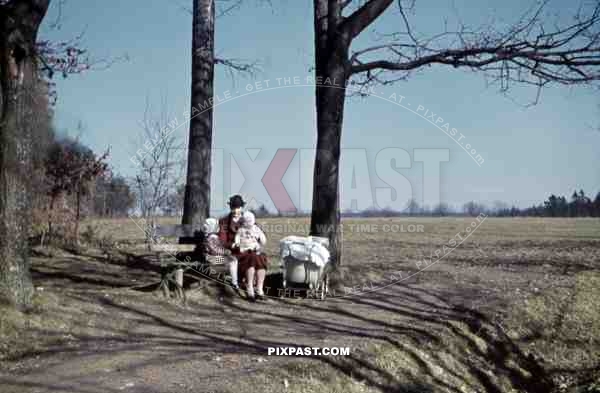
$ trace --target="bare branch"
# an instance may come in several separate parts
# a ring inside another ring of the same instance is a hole
[[[88,51],[84,49],[83,38],[85,34],[85,30],[70,40],[62,41],[38,40],[35,46],[35,56],[40,73],[43,76],[48,87],[48,95],[50,99],[50,104],[54,105],[57,100],[56,84],[53,81],[54,75],[58,74],[65,78],[72,74],[81,74],[88,71],[106,70],[116,63],[129,61],[129,56],[126,54],[117,57],[93,59],[89,56]],[[62,8],[63,1],[61,1],[58,6]]]
[[[529,10],[505,33],[496,33],[491,28],[475,32],[468,30],[462,25],[454,32],[447,31],[427,39],[423,39],[414,34],[404,10],[399,9],[405,32],[394,33],[392,42],[367,48],[354,52],[350,58],[351,64],[351,74],[362,76],[358,84],[382,83],[387,84],[390,80],[380,78],[380,71],[401,72],[401,77],[396,76],[394,80],[405,79],[409,72],[430,64],[441,64],[456,67],[465,67],[482,71],[488,75],[495,75],[494,81],[500,82],[502,91],[506,90],[511,82],[530,84],[540,88],[548,83],[577,84],[600,81],[600,2],[596,3],[593,9],[586,11],[581,8],[575,18],[573,23],[565,27],[555,26],[554,31],[548,32],[541,20],[542,11],[547,2],[545,0],[540,6]],[[361,56],[378,51],[391,54],[390,58],[368,61],[361,61]]]
[[[66,2],[66,0],[60,0],[56,3],[58,3],[57,8],[57,15],[54,21],[49,24],[49,28],[52,29],[60,30],[62,21],[63,8]]]
[[[226,66],[231,76],[233,76],[233,72],[236,71],[253,77],[256,73],[260,71],[260,67],[257,61],[250,63],[241,60],[235,59],[229,59],[215,58],[215,64],[223,65]]]
[[[229,1],[225,0],[221,0],[224,2],[230,2],[233,4],[230,4],[225,7],[218,12],[216,16],[217,18],[225,16],[230,14],[232,11],[240,8],[243,0],[231,0]]]
[[[235,72],[239,72],[253,77],[260,69],[257,61],[248,62],[237,59],[219,58],[215,58],[215,64],[225,66],[228,74],[233,80],[235,76]],[[216,4],[225,3],[225,7],[221,7],[220,11],[216,14],[216,18],[218,18],[230,15],[233,11],[239,9],[243,3],[243,0],[218,0]],[[180,9],[189,14],[192,15],[192,10],[189,6],[179,5]],[[271,6],[271,0],[260,0],[266,2]]]
[[[393,0],[370,0],[344,20],[339,28],[349,34],[349,38],[351,39],[357,36],[376,19],[392,4]]]
[[[400,0],[398,0],[398,7],[403,21],[406,29],[406,33],[411,40],[415,46],[418,46],[418,41],[414,36],[411,29],[409,22]]]
[[[216,13],[216,18],[227,16],[231,15],[233,11],[240,9],[243,3],[243,0],[219,0],[215,2],[219,6],[218,9],[220,9]],[[191,15],[192,15],[192,8],[186,5],[181,4],[177,7],[181,10]],[[261,0],[261,2],[266,2],[272,9],[272,4],[271,0]]]
[[[160,112],[154,113],[147,98],[142,120],[139,121],[141,130],[138,143],[134,146],[136,151],[142,151],[141,158],[138,156],[137,174],[134,179],[134,183],[137,190],[137,197],[142,213],[145,217],[157,215],[160,209],[164,207],[168,197],[176,187],[181,178],[185,160],[185,145],[172,130],[177,122],[170,118],[167,108],[167,100],[163,97]]]

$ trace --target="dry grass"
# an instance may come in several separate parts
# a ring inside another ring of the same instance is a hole
[[[321,343],[321,335],[353,349],[351,358],[327,359],[268,359],[267,366],[226,383],[217,391],[310,392],[390,392],[390,386],[405,392],[453,391],[470,392],[490,390],[488,383],[500,392],[537,391],[528,381],[537,377],[529,361],[530,357],[552,377],[560,391],[586,392],[582,386],[593,386],[600,362],[600,219],[486,219],[471,236],[442,259],[424,269],[416,262],[429,257],[460,232],[463,237],[475,218],[394,218],[344,220],[343,264],[336,275],[338,293],[343,294],[351,287],[368,289],[389,284],[390,274],[400,272],[405,279],[399,284],[373,293],[355,293],[353,297],[319,303],[299,301],[264,306],[254,315],[241,306],[219,303],[213,287],[190,293],[188,306],[130,289],[136,283],[156,280],[156,276],[101,257],[101,252],[89,257],[55,253],[54,258],[34,258],[38,286],[46,287],[37,296],[34,312],[26,314],[0,309],[0,357],[7,367],[16,367],[15,360],[51,350],[94,345],[103,348],[108,343],[135,342],[140,351],[154,347],[179,367],[153,366],[154,373],[180,373],[188,366],[178,355],[197,340],[191,331],[238,334],[242,330],[247,337],[264,337],[268,328],[268,339]],[[142,253],[143,233],[131,219],[89,221],[100,237],[110,234],[123,250]],[[279,241],[283,236],[307,233],[308,219],[268,219],[258,220],[269,228],[267,252],[276,267]],[[140,360],[124,351],[112,353],[84,366],[110,368]],[[229,350],[211,348],[228,361],[232,371],[240,369],[251,349]],[[354,330],[385,329],[394,341],[354,336]],[[423,232],[383,232],[382,225],[422,225]],[[411,341],[406,334],[423,330],[440,341]],[[371,225],[378,225],[378,231],[356,231]],[[322,320],[325,325],[317,330],[307,327]],[[352,326],[348,333],[338,333],[339,326]],[[162,223],[177,224],[179,219],[165,219]],[[150,373],[148,366],[142,366],[140,374]],[[206,362],[207,369],[219,367]]]
[[[23,354],[38,352],[53,345],[59,344],[68,340],[72,322],[81,318],[81,311],[78,307],[69,307],[58,294],[39,290],[34,297],[32,309],[26,313],[20,312],[6,306],[0,306],[0,338],[0,360],[19,357]],[[39,332],[47,329],[56,332],[52,337],[40,337]]]

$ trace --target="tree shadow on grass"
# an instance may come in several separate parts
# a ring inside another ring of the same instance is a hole
[[[513,339],[509,337],[502,326],[478,310],[460,305],[451,305],[445,302],[436,304],[424,299],[429,298],[444,300],[432,290],[427,290],[415,286],[405,285],[406,290],[393,298],[376,294],[372,297],[354,298],[354,302],[413,319],[419,320],[440,327],[465,349],[474,357],[491,367],[495,374],[507,377],[511,382],[513,386],[525,392],[549,392],[556,388],[551,378],[550,372],[536,359],[530,354],[525,354]],[[488,374],[480,368],[474,366],[468,356],[463,363],[487,391],[494,392],[502,392],[501,388],[495,385]],[[407,305],[416,302],[430,309],[434,307],[435,312],[426,312]],[[459,324],[464,324],[468,329],[462,329]],[[447,307],[439,307],[445,303]],[[485,344],[478,344],[478,340]]]
[[[152,330],[138,333],[127,328],[115,328],[107,322],[105,328],[113,345],[106,345],[107,337],[88,334],[74,335],[80,345],[77,350],[61,345],[36,355],[58,355],[70,353],[82,361],[88,356],[115,356],[123,351],[145,350],[150,347],[161,347],[168,354],[148,355],[126,367],[131,373],[144,367],[199,359],[212,353],[265,356],[269,347],[325,346],[350,346],[352,350],[349,356],[303,356],[304,360],[327,366],[356,381],[363,381],[367,385],[383,392],[432,392],[441,390],[458,391],[464,386],[471,391],[483,390],[496,393],[506,391],[506,386],[499,383],[497,377],[501,377],[513,387],[525,392],[550,392],[555,388],[550,379],[550,372],[537,360],[521,351],[518,345],[488,316],[474,308],[450,304],[451,294],[407,284],[397,285],[364,296],[324,301],[280,299],[266,304],[251,304],[231,299],[223,305],[205,305],[181,310],[170,316],[143,306],[133,306],[100,296],[94,299],[78,294],[68,294],[77,301],[96,301],[103,309],[98,315],[99,320],[105,314],[128,316]],[[197,320],[221,319],[234,326],[244,325],[244,333],[186,321],[193,317]],[[385,351],[381,354],[372,354],[372,348],[360,349],[363,345],[383,343]],[[271,274],[269,284],[276,288],[280,275]],[[230,309],[229,314],[222,314],[224,305]],[[56,334],[49,330],[39,333]],[[316,370],[327,370],[316,365]],[[93,285],[105,285],[101,281]]]
[[[35,280],[59,280],[68,281],[72,283],[81,283],[94,286],[98,286],[106,288],[117,288],[130,287],[131,285],[123,283],[118,283],[114,281],[98,278],[89,277],[89,275],[83,274],[81,275],[71,274],[59,271],[49,272],[51,271],[42,271],[35,268],[31,268],[32,278]],[[64,285],[64,287],[68,287],[70,285]]]
[[[281,337],[270,337],[264,334],[255,335],[256,331],[244,336],[221,329],[200,327],[174,320],[134,306],[122,304],[109,298],[99,297],[95,301],[103,305],[106,311],[115,316],[124,313],[156,327],[156,333],[135,333],[126,328],[122,329],[112,329],[110,341],[119,345],[107,345],[106,337],[86,335],[74,336],[87,350],[80,346],[77,350],[67,347],[63,348],[57,347],[36,355],[58,356],[70,353],[67,357],[76,357],[78,362],[85,362],[85,356],[113,356],[128,350],[141,350],[149,347],[167,349],[170,353],[165,357],[164,353],[129,364],[124,371],[132,372],[147,366],[197,359],[204,353],[215,353],[265,356],[269,347],[297,347],[298,343],[291,334]],[[328,366],[349,378],[360,381],[383,392],[431,392],[435,391],[432,387],[416,378],[405,378],[401,380],[379,366],[373,361],[363,357],[359,354],[352,353],[345,357],[337,357],[313,355],[302,357],[305,361],[314,362]],[[347,336],[375,339],[386,339],[384,334],[365,331],[361,332],[349,325],[338,324],[323,321],[321,328]],[[218,310],[212,309],[204,310],[200,309],[191,312],[197,317],[209,319]],[[299,317],[289,322],[313,323],[312,317]],[[251,315],[255,311],[251,307],[238,306],[241,312]],[[75,294],[71,296],[83,301],[92,300],[83,295]],[[284,320],[288,317],[273,311],[272,315]],[[15,385],[17,381],[4,378],[5,382]],[[288,360],[288,358],[278,359],[271,358],[274,362]],[[87,374],[85,380],[94,379]],[[317,365],[316,370],[325,370]],[[295,334],[303,334],[301,329]],[[50,383],[46,388],[51,389]]]

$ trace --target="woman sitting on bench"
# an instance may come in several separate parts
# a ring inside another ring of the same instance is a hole
[[[246,279],[246,289],[249,301],[255,302],[256,298],[264,301],[263,284],[266,276],[267,260],[264,255],[258,254],[254,251],[246,251],[242,252],[235,244],[235,237],[242,223],[242,209],[245,205],[245,203],[240,195],[233,195],[229,201],[230,211],[229,215],[222,217],[219,221],[219,236],[225,248],[231,250],[232,254],[238,261],[238,277]],[[257,293],[255,298],[254,285],[256,280]]]
[[[245,211],[242,217],[241,225],[236,234],[234,244],[234,248],[239,248],[238,263],[242,278],[246,278],[246,289],[250,300],[252,301],[254,297],[254,281],[256,281],[256,296],[260,301],[265,299],[263,287],[268,265],[268,261],[263,249],[266,243],[266,237],[264,233],[255,223],[255,218],[253,212]]]

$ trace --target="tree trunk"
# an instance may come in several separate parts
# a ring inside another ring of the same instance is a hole
[[[102,213],[102,217],[106,217],[107,215],[106,197],[106,189],[103,194],[103,204]]]
[[[50,199],[49,209],[48,214],[48,241],[51,241],[52,233],[53,215],[56,198],[57,197],[53,194]]]
[[[339,167],[341,139],[345,98],[345,87],[349,76],[348,67],[348,50],[350,39],[339,35],[335,27],[341,19],[341,11],[334,1],[315,1],[315,53],[317,84],[316,88],[317,140],[313,183],[313,193],[311,223],[311,235],[329,237],[332,260],[338,267],[341,262],[341,240],[339,204]]]
[[[79,185],[76,194],[76,213],[74,237],[75,237],[75,244],[78,248],[80,244],[79,239],[79,233],[81,205],[81,185]],[[80,181],[81,183],[81,178]]]
[[[341,147],[342,120],[345,96],[345,92],[342,88],[322,87],[317,87],[317,141],[314,171],[312,211],[311,220],[311,235],[328,237],[330,242],[330,249],[333,261],[339,265],[341,261],[341,233],[339,229],[340,220],[339,205],[339,166]]]
[[[200,225],[210,215],[210,193],[212,130],[212,118],[213,110],[211,105],[213,96],[214,60],[214,21],[215,15],[214,0],[194,0],[193,9],[192,64],[192,72],[190,126],[187,175],[185,190],[182,224]],[[203,110],[197,108],[204,105],[209,102],[209,107]]]
[[[146,216],[146,227],[144,228],[145,234],[145,239],[147,248],[147,252],[152,250],[152,246],[154,243],[156,239],[155,238],[156,224],[155,220],[155,216],[154,215],[152,216]]]
[[[33,112],[36,92],[34,88],[37,81],[37,69],[34,59],[34,54],[38,28],[47,10],[49,0],[18,1],[14,0],[0,6],[0,96],[2,100],[0,107],[0,300],[21,309],[27,308],[30,304],[34,292],[30,272],[28,235],[31,223],[31,174],[33,170],[32,147],[32,138],[36,116]]]

